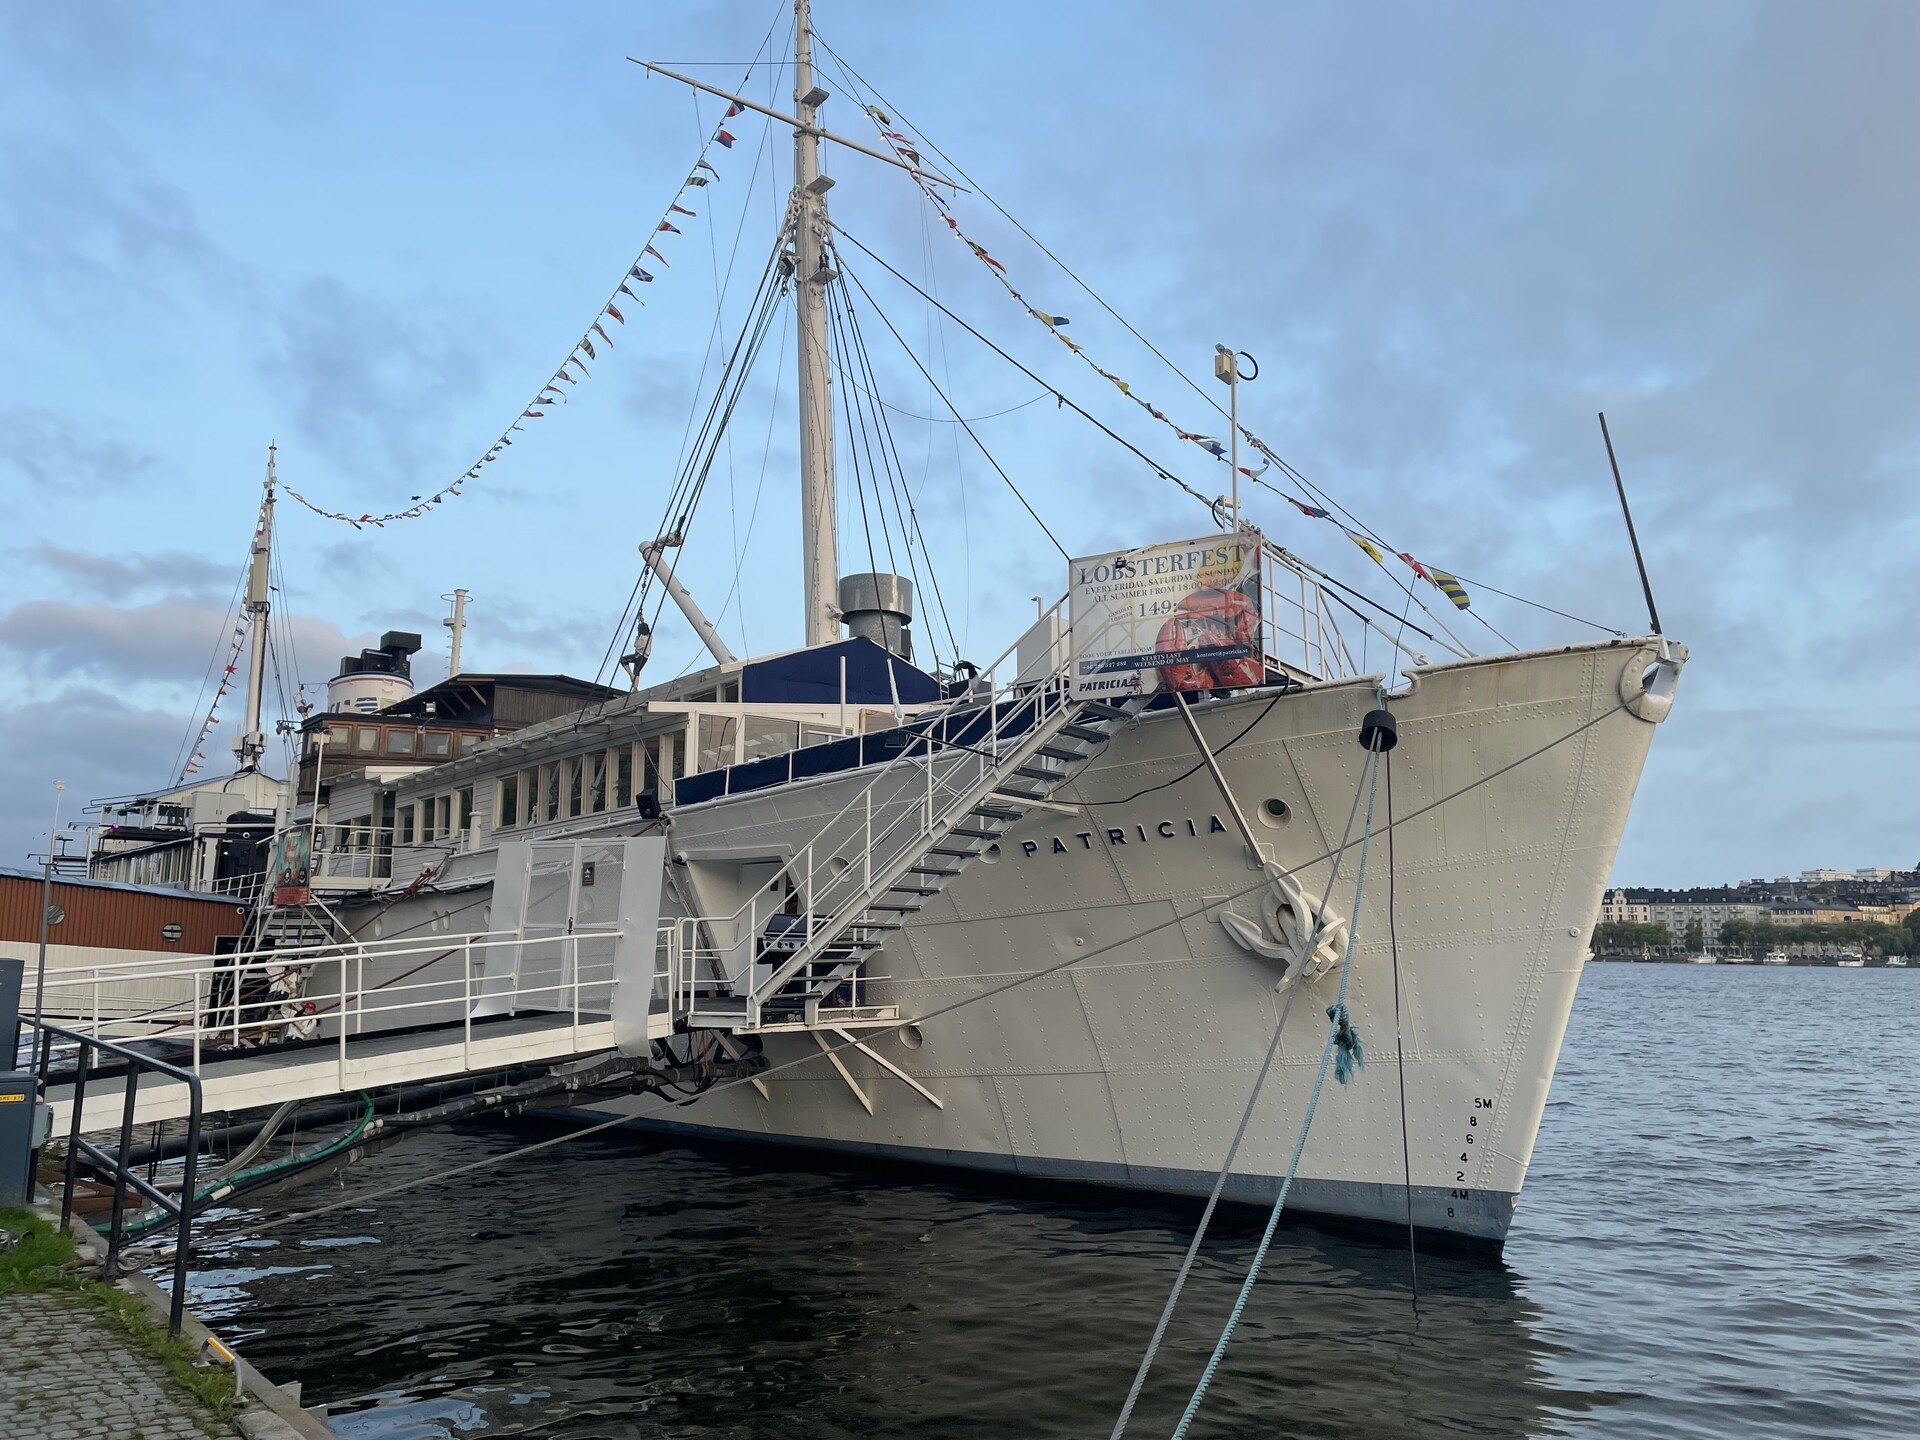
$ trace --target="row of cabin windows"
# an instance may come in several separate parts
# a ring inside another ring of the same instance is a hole
[[[437,761],[451,759],[489,737],[486,732],[461,732],[424,728],[417,725],[381,726],[329,722],[325,727],[328,755],[335,758],[351,755],[374,757],[424,758]],[[310,736],[308,752],[310,758],[315,748]]]
[[[503,829],[625,810],[641,792],[663,793],[669,783],[685,774],[685,753],[678,734],[663,734],[619,746],[530,767],[496,781],[493,828]]]
[[[458,836],[470,829],[472,823],[474,791],[471,785],[399,806],[396,819],[396,843],[403,845],[432,843],[437,840]]]

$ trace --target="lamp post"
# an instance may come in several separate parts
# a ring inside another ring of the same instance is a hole
[[[49,832],[48,851],[44,865],[34,1009],[36,1036],[42,1019],[51,911],[51,882],[60,811],[66,781],[55,781],[55,803]]]

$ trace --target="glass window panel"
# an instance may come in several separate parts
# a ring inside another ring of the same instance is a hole
[[[749,716],[744,721],[743,747],[745,759],[751,760],[785,753],[795,748],[798,735],[797,722]]]
[[[615,771],[614,802],[615,808],[623,808],[632,803],[634,797],[633,786],[633,749],[627,745],[615,751]]]
[[[582,814],[583,782],[583,764],[580,756],[563,762],[566,775],[566,815],[571,818]]]
[[[588,773],[587,784],[587,811],[591,813],[603,813],[607,807],[607,756],[605,752],[593,752],[584,758]]]
[[[495,828],[510,828],[518,823],[517,814],[519,784],[517,774],[502,778],[498,783],[495,811]]]
[[[559,802],[558,765],[550,763],[540,767],[543,810],[544,818],[550,822],[559,818]]]
[[[452,736],[449,732],[428,731],[424,737],[424,753],[430,757],[445,758],[451,756],[452,744]]]
[[[699,746],[696,770],[701,773],[731,765],[734,759],[735,739],[738,727],[738,716],[701,715],[699,719]]]
[[[412,755],[415,749],[415,733],[407,729],[393,729],[386,732],[386,752],[391,755]]]
[[[357,730],[357,747],[360,752],[368,754],[378,754],[378,742],[379,732],[378,728],[364,727]]]

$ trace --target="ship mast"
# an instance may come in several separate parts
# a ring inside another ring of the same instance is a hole
[[[826,261],[827,212],[824,195],[833,182],[820,174],[817,108],[828,96],[813,79],[809,0],[795,0],[794,100],[795,104],[793,215],[803,552],[803,580],[807,646],[826,644],[839,639],[833,401],[827,344],[826,286],[834,276]]]
[[[242,771],[257,769],[268,745],[262,726],[262,708],[270,599],[269,568],[275,500],[275,446],[270,443],[261,509],[251,551],[245,611],[250,618],[250,649],[246,705],[243,728],[232,744]]]
[[[828,219],[824,196],[835,182],[819,171],[819,142],[823,139],[910,173],[925,182],[964,191],[957,183],[920,165],[826,129],[818,123],[818,109],[830,96],[814,79],[809,0],[795,0],[795,114],[786,114],[750,97],[678,73],[657,63],[628,58],[647,70],[731,102],[738,110],[751,110],[794,128],[794,183],[789,209],[796,310],[802,497],[803,574],[807,645],[829,644],[839,638],[833,401],[827,344],[826,285],[838,277],[827,262]]]

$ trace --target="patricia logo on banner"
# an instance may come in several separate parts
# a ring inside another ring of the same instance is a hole
[[[1170,543],[1070,560],[1070,618],[1075,656],[1071,693],[1077,699],[1168,690],[1202,691],[1259,685],[1264,677],[1260,571],[1261,537],[1246,533]]]

